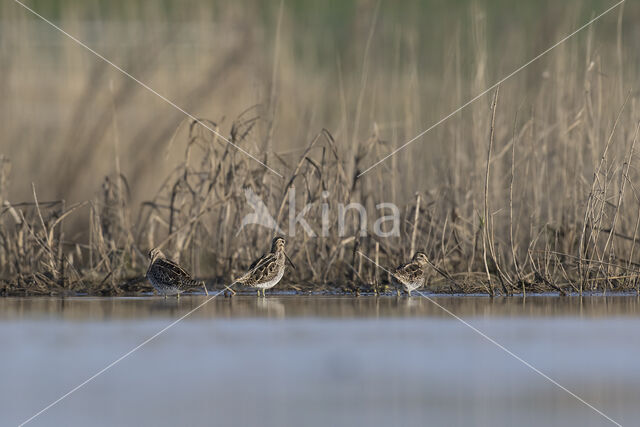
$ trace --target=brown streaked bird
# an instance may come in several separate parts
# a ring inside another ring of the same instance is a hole
[[[295,267],[285,252],[285,240],[281,237],[275,237],[272,241],[271,250],[256,260],[251,264],[247,273],[235,280],[232,284],[238,283],[258,289],[258,295],[259,297],[262,290],[262,296],[265,297],[265,290],[273,287],[282,279],[285,269],[285,264],[287,259],[295,269]]]
[[[409,263],[403,264],[396,268],[393,274],[396,278],[404,287],[407,291],[410,297],[412,291],[420,287],[424,284],[426,276],[426,267],[429,263],[427,255],[423,252],[417,251]]]
[[[208,296],[208,292],[204,282],[195,280],[181,267],[176,263],[166,258],[159,249],[155,248],[149,251],[150,264],[146,274],[147,278],[157,291],[165,296],[170,295],[176,295],[178,298],[181,293],[194,288],[202,287]]]

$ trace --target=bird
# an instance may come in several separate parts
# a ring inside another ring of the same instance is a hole
[[[410,262],[397,267],[393,273],[397,280],[402,283],[402,284],[407,291],[409,296],[411,296],[411,291],[420,287],[424,284],[426,276],[426,267],[429,263],[428,256],[423,252],[417,251]]]
[[[236,279],[232,284],[239,283],[256,289],[259,297],[262,290],[262,296],[265,297],[265,290],[274,287],[282,278],[284,274],[286,261],[289,261],[294,269],[295,267],[285,252],[285,239],[281,237],[275,237],[272,241],[270,252],[263,255],[251,264],[248,271],[242,276]]]
[[[149,252],[150,263],[146,275],[146,277],[156,290],[165,296],[170,295],[176,295],[179,299],[180,293],[201,286],[204,290],[206,295],[208,295],[207,289],[203,281],[194,280],[191,275],[176,263],[170,260],[157,248],[153,248]]]

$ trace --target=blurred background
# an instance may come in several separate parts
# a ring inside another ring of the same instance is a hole
[[[280,1],[158,1],[154,2],[45,0],[25,3],[198,118],[212,119],[227,135],[232,120],[249,107],[258,105],[263,119],[274,117],[272,151],[283,154],[302,147],[323,127],[331,131],[342,149],[369,138],[376,125],[381,139],[390,142],[381,155],[404,142],[614,3],[606,0],[532,1],[425,1],[379,2],[364,0],[313,2],[292,0],[283,2],[280,19]],[[13,162],[8,194],[11,200],[30,199],[32,181],[43,198],[76,201],[94,198],[105,176],[114,172],[117,154],[122,172],[129,178],[134,205],[158,189],[159,181],[182,159],[184,144],[170,142],[184,115],[15,3],[4,1],[0,9],[0,50],[1,60],[0,151]],[[572,105],[584,98],[584,82],[590,61],[597,61],[593,74],[600,77],[608,120],[616,114],[621,98],[637,81],[638,54],[630,55],[640,38],[637,6],[630,2],[526,69],[503,87],[503,99],[508,98],[511,113],[520,106],[524,122],[544,91],[550,104]],[[486,153],[465,141],[471,138],[473,110],[466,110],[413,145],[393,161],[419,172],[398,177],[400,188],[417,177],[424,178],[410,188],[408,194],[433,186],[434,174],[442,175],[449,168],[471,169],[447,155],[455,141],[463,146],[466,163]],[[490,94],[473,107],[480,111],[489,107]],[[249,148],[256,155],[262,147],[257,136]],[[533,113],[542,120],[551,112],[539,109]],[[618,52],[618,38],[623,37],[622,52]],[[503,119],[513,123],[513,113]],[[488,121],[488,115],[474,120]]]
[[[1,200],[33,201],[32,182],[41,201],[65,199],[66,205],[87,200],[106,206],[126,204],[127,211],[114,220],[128,237],[113,237],[101,212],[103,234],[114,241],[111,252],[124,245],[151,246],[175,232],[176,219],[166,210],[180,187],[187,198],[199,173],[228,177],[213,197],[205,196],[188,206],[179,227],[197,218],[204,228],[189,235],[206,236],[190,251],[192,264],[198,264],[200,246],[230,256],[238,220],[246,213],[242,189],[250,185],[276,213],[299,159],[308,158],[295,183],[300,189],[314,179],[332,184],[332,203],[359,201],[375,212],[375,203],[393,202],[405,208],[403,219],[414,214],[416,191],[421,195],[418,240],[408,245],[414,224],[402,222],[402,236],[383,248],[394,263],[415,247],[426,248],[464,271],[477,271],[479,234],[488,223],[496,242],[493,264],[518,269],[516,258],[528,263],[527,251],[533,247],[576,254],[582,225],[597,229],[587,239],[601,258],[614,246],[626,261],[633,261],[639,195],[632,183],[637,176],[632,148],[638,119],[638,81],[640,30],[640,4],[626,2],[501,85],[495,117],[495,133],[487,192],[485,188],[493,91],[358,179],[357,174],[614,4],[611,0],[467,1],[404,1],[336,0],[320,2],[295,1],[120,1],[32,0],[26,4],[193,115],[208,120],[229,138],[242,129],[238,144],[284,176],[279,178],[244,156],[202,130],[204,152],[190,152],[193,133],[186,116],[14,2],[0,5],[0,108]],[[90,241],[91,216],[76,213],[67,217],[66,237],[75,242]],[[333,240],[319,256],[330,268],[337,247],[343,260],[348,242]],[[335,143],[307,155],[304,150],[324,128]],[[169,245],[177,258],[189,246],[191,237],[177,236]],[[617,247],[597,234],[608,227],[621,237]],[[159,229],[138,214],[147,206],[155,209]],[[319,213],[319,189],[303,197],[298,190],[298,203],[314,202]],[[309,261],[321,250],[311,247],[305,257]],[[204,205],[212,218],[200,221]],[[255,232],[251,242],[262,242],[265,237]],[[188,166],[202,159],[208,166]]]
[[[267,297],[219,298],[37,419],[40,423],[67,425],[175,424],[272,425],[515,425],[602,425],[605,419],[482,339],[425,298],[379,298],[367,295],[396,294],[389,275],[363,256],[391,268],[422,249],[458,286],[430,271],[425,293],[622,424],[639,419],[640,373],[637,366],[640,292],[640,193],[638,172],[640,1],[627,1],[501,85],[495,108],[493,90],[363,176],[358,174],[617,2],[613,0],[327,0],[323,1],[275,0],[25,0],[25,4],[269,165],[281,178],[188,120],[186,116],[13,1],[0,2],[0,295],[44,298],[0,298],[0,414],[15,425],[205,301],[203,295],[168,299],[128,296],[152,290],[144,280],[147,250],[155,245],[213,288],[237,276],[268,246],[273,231],[256,226],[239,227],[248,212],[244,190],[251,187],[287,231],[289,192],[295,185],[297,212],[308,203],[307,221],[319,235],[323,203],[330,205],[330,236],[310,239],[302,230],[287,239],[287,250],[296,265]],[[400,236],[381,239],[370,232],[381,202],[395,202],[401,210]],[[337,203],[364,203],[370,216],[364,238],[356,215],[348,216],[345,236],[337,236]],[[526,294],[526,298],[438,297],[435,293]],[[561,298],[531,293],[579,294],[583,292],[636,292],[626,295]],[[292,297],[314,292],[315,298]]]

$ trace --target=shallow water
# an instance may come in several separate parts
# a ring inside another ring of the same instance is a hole
[[[33,420],[30,425],[271,425],[275,426],[374,425],[588,426],[611,425],[609,421],[424,298],[275,296],[264,299],[253,297],[218,297]],[[437,302],[624,426],[637,424],[640,413],[640,300],[637,296],[495,298],[430,296]],[[19,424],[205,300],[196,296],[179,298],[0,298],[0,422],[3,426]]]

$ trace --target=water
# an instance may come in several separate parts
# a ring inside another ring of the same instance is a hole
[[[600,426],[612,423],[423,298],[327,297],[275,296],[262,300],[255,297],[217,298],[32,421],[30,425],[103,426],[123,425],[162,426],[185,425],[350,426],[425,425],[470,426]],[[521,298],[433,297],[438,302],[624,426],[637,424],[640,413],[640,338],[640,300],[634,296],[563,298],[546,296]],[[205,300],[203,296],[179,299],[145,298],[0,298],[0,425],[17,425]]]

